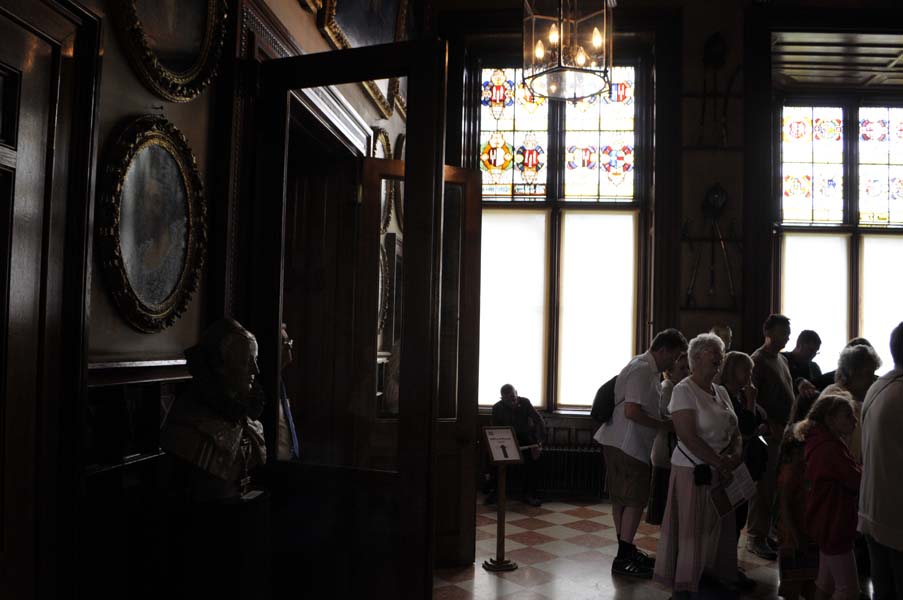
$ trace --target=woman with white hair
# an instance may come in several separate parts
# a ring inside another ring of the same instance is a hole
[[[876,379],[875,372],[881,366],[882,362],[873,347],[868,344],[848,345],[841,352],[835,374],[835,382],[824,389],[819,397],[828,395],[849,394],[854,401],[854,415],[858,421],[861,417],[862,404],[869,388]],[[861,431],[857,427],[849,438],[845,440],[853,456],[857,463],[862,464]]]
[[[672,455],[672,465],[668,496],[657,553],[654,580],[675,590],[674,598],[686,598],[699,589],[699,583],[704,571],[724,584],[735,586],[737,574],[737,539],[733,512],[720,518],[709,498],[710,490],[730,476],[731,472],[742,462],[740,437],[737,418],[726,390],[713,382],[720,369],[724,356],[724,343],[715,334],[699,334],[690,342],[688,353],[691,375],[675,386],[669,407],[678,439],[678,444]]]

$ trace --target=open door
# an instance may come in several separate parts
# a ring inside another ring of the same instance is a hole
[[[447,48],[443,41],[401,43],[272,60],[261,63],[256,114],[257,134],[253,236],[256,244],[250,329],[258,336],[262,383],[270,399],[279,397],[280,324],[283,316],[287,160],[291,90],[395,77],[408,77],[406,168],[400,161],[363,161],[355,179],[329,173],[335,165],[323,164],[323,176],[335,179],[323,207],[335,212],[330,238],[337,260],[325,280],[333,282],[330,301],[319,299],[319,314],[330,322],[329,337],[323,338],[319,356],[329,358],[313,375],[320,381],[322,448],[316,461],[286,464],[298,493],[288,518],[301,534],[297,555],[274,561],[275,569],[290,569],[300,589],[314,597],[351,597],[355,592],[394,598],[430,598],[435,541],[435,488],[436,426],[440,372],[440,305],[442,281],[443,174]],[[379,230],[382,181],[402,178],[407,201],[404,208],[403,271],[394,274],[403,315],[394,330],[399,338],[386,346],[380,326],[382,278],[389,277],[387,246],[399,240],[388,240]],[[312,332],[295,330],[292,335],[316,347]],[[397,409],[379,395],[397,393]],[[380,350],[394,355],[380,364]],[[274,520],[274,532],[284,525]]]

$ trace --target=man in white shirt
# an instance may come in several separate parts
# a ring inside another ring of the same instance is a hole
[[[651,578],[654,560],[637,550],[633,541],[649,496],[651,471],[650,462],[651,449],[658,431],[671,429],[671,422],[659,419],[659,400],[661,389],[661,373],[670,368],[683,352],[687,351],[687,340],[677,329],[667,329],[656,335],[648,351],[633,358],[617,377],[615,388],[615,408],[611,420],[600,427],[594,438],[603,445],[608,492],[613,506],[613,518],[619,542],[618,555],[612,566],[612,573],[647,578]]]
[[[871,574],[876,600],[903,598],[903,510],[903,489],[897,475],[903,462],[903,437],[899,434],[903,426],[903,322],[891,333],[890,346],[895,368],[882,376],[869,388],[862,406],[861,431],[863,470],[860,489],[858,530],[865,535],[871,564]]]

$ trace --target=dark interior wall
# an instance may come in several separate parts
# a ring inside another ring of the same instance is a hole
[[[208,190],[208,142],[211,113],[209,88],[193,100],[185,104],[169,102],[153,94],[139,79],[130,65],[109,13],[112,0],[85,0],[85,6],[103,18],[103,48],[98,116],[98,195],[107,153],[119,127],[135,117],[145,114],[161,115],[173,123],[185,136],[196,157],[203,182]],[[111,299],[99,263],[94,257],[90,302],[89,362],[108,362],[181,358],[184,349],[194,344],[204,324],[203,310],[207,279],[202,276],[199,289],[192,299],[185,313],[170,327],[156,334],[141,333],[134,329],[121,317]],[[208,205],[215,200],[207,196]]]

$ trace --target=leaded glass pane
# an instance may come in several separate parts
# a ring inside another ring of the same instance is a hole
[[[863,107],[859,111],[859,185],[860,223],[867,225],[903,224],[903,108]]]
[[[487,199],[509,199],[512,192],[514,154],[513,140],[510,132],[497,131],[481,133],[480,148],[480,167],[482,172],[483,190],[483,197]]]
[[[635,149],[633,132],[613,132],[603,131],[600,140],[599,156],[600,174],[600,197],[616,199],[623,198],[632,198],[634,194],[634,179]]]
[[[633,67],[615,67],[612,71],[612,83],[610,93],[602,96],[601,117],[601,130],[627,130],[632,131],[634,127],[635,103],[635,71]]]
[[[545,199],[547,172],[547,157],[544,149],[547,145],[547,134],[543,132],[529,132],[525,133],[518,131],[514,134],[515,145],[514,160],[514,194],[520,199]]]
[[[843,221],[843,110],[838,107],[808,107],[784,106],[782,116],[782,220],[786,223],[839,223]]]
[[[636,160],[634,133],[635,119],[635,69],[631,67],[615,67],[613,71],[613,82],[610,93],[580,101],[567,103],[565,114],[565,130],[564,165],[565,169],[564,194],[566,200],[577,201],[632,201],[634,197],[634,167]]]
[[[864,224],[870,224],[887,225],[889,218],[888,189],[888,165],[861,164],[859,170],[859,200],[860,222]]]
[[[516,91],[515,114],[515,121],[514,128],[520,131],[547,131],[548,127],[548,112],[549,104],[547,100],[543,98],[533,96],[525,85],[522,82],[517,85]]]
[[[888,164],[890,146],[889,131],[889,116],[887,108],[871,107],[861,107],[859,111],[859,164]]]
[[[570,131],[566,133],[565,152],[565,198],[596,200],[599,194],[598,185],[600,168],[599,163],[599,144],[598,131],[592,132],[579,131],[575,132]]]
[[[782,168],[783,174],[783,222],[809,222],[813,221],[812,206],[812,164],[792,163],[784,163]]]
[[[544,200],[546,193],[547,167],[548,116],[549,104],[545,99],[534,98],[521,82],[522,78],[520,69],[482,69],[482,77],[480,151],[480,165],[483,183],[482,191],[484,200]]]

